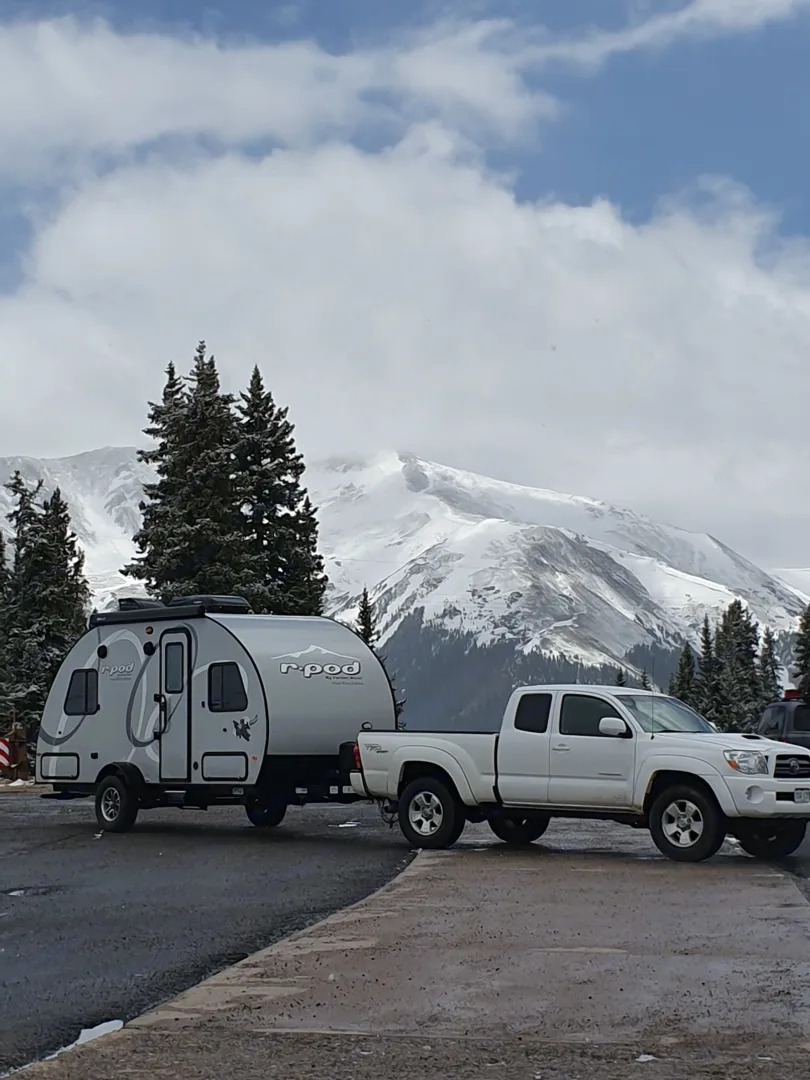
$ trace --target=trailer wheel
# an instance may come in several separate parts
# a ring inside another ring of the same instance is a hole
[[[674,861],[697,862],[710,858],[718,852],[725,838],[727,825],[721,810],[713,798],[696,786],[679,785],[667,788],[655,799],[650,811],[649,820],[652,839],[661,853]]]
[[[285,817],[287,809],[286,803],[279,806],[269,806],[252,799],[246,805],[245,809],[250,822],[254,827],[269,828],[278,826]]]
[[[459,839],[466,823],[460,803],[454,793],[440,780],[434,777],[427,777],[410,782],[400,796],[398,813],[401,832],[412,847],[427,849],[438,849],[450,847]]]
[[[515,846],[524,846],[530,844],[541,837],[547,829],[550,822],[548,817],[510,817],[491,818],[488,823],[491,830],[497,837],[507,844]]]
[[[778,859],[792,855],[805,839],[807,824],[805,820],[746,821],[735,827],[735,835],[743,849],[750,855],[758,859]]]
[[[95,798],[95,805],[97,820],[102,830],[109,832],[124,832],[132,828],[138,815],[139,805],[138,800],[131,788],[118,775],[111,775],[104,778],[97,786]]]

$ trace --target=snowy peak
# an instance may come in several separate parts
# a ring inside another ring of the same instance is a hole
[[[686,531],[588,497],[517,485],[422,459],[411,452],[384,451],[368,460],[333,458],[310,464],[304,479],[319,513],[321,546],[330,580],[330,614],[354,620],[360,593],[367,586],[380,614],[383,641],[410,615],[423,608],[425,619],[474,632],[480,644],[507,638],[522,650],[544,649],[595,664],[620,661],[634,645],[677,644],[685,637],[695,639],[705,613],[713,618],[736,597],[745,601],[760,622],[779,632],[792,631],[807,600],[787,571],[769,575],[711,536]],[[68,502],[79,538],[87,553],[87,568],[99,607],[109,605],[119,594],[137,591],[118,571],[133,555],[132,537],[139,527],[143,484],[152,477],[150,468],[138,462],[135,449],[108,447],[69,458],[39,461],[28,458],[0,459],[0,481],[19,469],[31,482],[42,477],[46,492],[59,485]],[[0,488],[0,514],[4,525],[11,498]],[[810,592],[810,573],[802,579]]]

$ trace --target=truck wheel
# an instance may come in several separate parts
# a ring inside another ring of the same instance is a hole
[[[650,830],[653,841],[661,853],[676,861],[697,862],[710,858],[718,852],[725,838],[726,826],[724,816],[713,799],[698,788],[684,785],[667,788],[655,800],[649,814]]]
[[[735,835],[743,849],[750,855],[759,859],[779,859],[793,854],[805,839],[807,824],[805,820],[776,820],[774,821],[752,821],[743,823],[735,829]]]
[[[102,830],[109,832],[124,832],[132,828],[138,815],[139,803],[134,793],[121,777],[112,775],[103,779],[97,786],[95,798],[95,805],[97,820]]]
[[[452,846],[460,837],[465,825],[465,818],[458,800],[442,781],[432,777],[427,777],[413,781],[407,785],[400,798],[398,813],[401,830],[407,841],[414,847],[426,849],[440,849]]]
[[[247,816],[251,824],[257,827],[269,828],[278,826],[286,816],[287,805],[275,806],[268,806],[252,799],[246,805]]]
[[[515,846],[524,846],[530,844],[541,837],[547,829],[550,821],[548,817],[534,817],[530,818],[520,817],[497,817],[488,821],[489,827],[496,836],[507,844]]]

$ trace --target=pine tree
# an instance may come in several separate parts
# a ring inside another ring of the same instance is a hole
[[[616,670],[615,683],[616,686],[626,686],[627,682],[627,675],[625,670],[618,666]]]
[[[759,704],[760,710],[779,699],[781,695],[780,663],[777,655],[775,637],[768,626],[763,633],[757,667],[759,690]]]
[[[723,709],[720,694],[719,665],[715,654],[714,639],[707,614],[702,623],[700,642],[700,650],[697,673],[695,679],[694,701],[693,705],[696,710],[709,721],[722,728]]]
[[[239,428],[235,459],[238,484],[242,499],[245,536],[254,579],[248,593],[254,611],[284,614],[321,614],[327,583],[322,559],[318,552],[318,529],[315,511],[302,481],[304,470],[303,456],[295,448],[293,424],[288,420],[288,408],[277,406],[270,392],[266,390],[259,369],[255,366],[247,392],[241,393],[238,407]]]
[[[692,706],[695,698],[695,673],[694,654],[690,645],[686,642],[681,653],[677,669],[671,684],[671,694],[686,705]]]
[[[161,405],[151,405],[150,428],[144,429],[158,439],[158,446],[143,458],[155,464],[159,480],[148,488],[142,528],[135,539],[139,554],[123,572],[144,580],[150,593],[165,601],[178,596],[213,593],[245,595],[256,575],[245,540],[240,487],[236,481],[235,456],[238,434],[232,396],[222,392],[214,358],[207,356],[205,342],[199,342],[187,389],[180,389],[173,368],[167,369],[168,378]]]
[[[715,656],[719,665],[719,695],[722,708],[723,727],[727,730],[749,730],[755,726],[759,715],[760,690],[757,669],[757,658],[759,642],[759,633],[757,625],[740,600],[733,600],[723,614],[715,636]]]
[[[42,711],[49,688],[63,659],[85,627],[90,593],[84,574],[84,558],[71,527],[67,504],[58,489],[41,503],[37,502],[41,483],[32,491],[17,472],[8,487],[18,504],[9,516],[14,528],[14,559],[8,579],[5,630],[6,691],[1,706],[6,721],[19,720],[26,726],[29,742],[35,741]]]
[[[9,674],[7,652],[7,634],[10,570],[8,559],[7,547],[4,535],[0,530],[0,702],[7,698],[8,692]],[[0,703],[0,715],[3,707]]]
[[[794,680],[805,701],[810,701],[810,604],[803,613],[800,619],[797,637],[794,648],[793,658]]]
[[[645,667],[642,671],[640,681],[641,689],[649,691],[651,689],[651,685],[649,677]]]
[[[373,648],[376,642],[378,635],[373,607],[370,601],[367,588],[364,587],[358,610],[357,632],[366,644]]]

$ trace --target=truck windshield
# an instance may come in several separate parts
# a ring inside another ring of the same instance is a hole
[[[714,729],[704,718],[675,698],[661,695],[622,695],[618,698],[629,711],[645,732],[705,733],[712,734]]]

